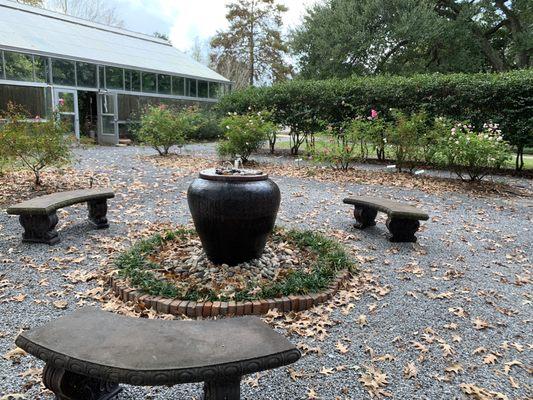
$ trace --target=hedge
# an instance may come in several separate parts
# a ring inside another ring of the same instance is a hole
[[[320,128],[319,120],[334,125],[355,117],[369,115],[372,108],[376,109],[382,117],[388,118],[390,108],[409,113],[424,111],[432,116],[448,117],[456,121],[469,121],[476,126],[480,126],[487,122],[494,122],[500,125],[506,140],[516,147],[518,156],[523,155],[524,148],[533,146],[533,69],[495,74],[427,74],[408,77],[396,76],[358,77],[347,79],[334,79],[318,81],[294,80],[268,87],[252,88],[234,92],[222,98],[217,106],[218,111],[244,113],[250,111],[270,110],[275,122],[308,133]]]

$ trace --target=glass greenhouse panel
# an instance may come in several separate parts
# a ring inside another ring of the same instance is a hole
[[[0,50],[0,79],[5,79],[3,67],[3,51]]]
[[[151,93],[155,93],[157,89],[156,78],[156,74],[143,72],[142,75],[142,91],[144,92]]]
[[[193,79],[188,79],[187,77],[186,82],[186,96],[193,97],[197,97],[197,80]]]
[[[106,88],[111,89],[124,90],[124,82],[123,69],[115,67],[106,67]]]
[[[81,62],[77,62],[76,68],[77,72],[77,82],[78,86],[92,88],[97,88],[97,65],[93,64]]]
[[[75,65],[74,61],[55,59],[52,60],[52,65],[53,83],[56,84],[68,86],[76,86],[75,71]]]
[[[137,71],[131,71],[131,89],[129,90],[139,92],[141,91],[141,72]]]
[[[208,98],[208,82],[206,81],[199,80],[198,83],[198,97],[203,98]]]
[[[34,56],[34,65],[35,81],[38,82],[48,82],[49,78],[48,73],[49,69],[48,68],[48,59],[45,57],[38,56]]]
[[[31,55],[24,54],[5,51],[4,53],[5,63],[5,71],[6,79],[10,80],[27,81],[34,81],[33,72],[33,59]]]
[[[221,84],[217,82],[209,82],[209,97],[215,99],[220,97],[221,93],[220,94],[221,88]]]
[[[172,79],[172,94],[178,96],[183,96],[185,93],[185,78],[181,77],[173,76]]]
[[[158,93],[163,94],[171,94],[171,77],[168,75],[159,74],[158,77]]]
[[[99,88],[105,88],[105,67],[103,66],[98,66],[99,82]]]

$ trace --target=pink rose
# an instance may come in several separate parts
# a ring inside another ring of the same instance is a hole
[[[65,100],[62,98],[61,97],[58,101],[59,105],[62,106],[65,104]]]
[[[372,119],[374,119],[378,117],[378,113],[375,109],[371,109],[371,113],[370,115]]]

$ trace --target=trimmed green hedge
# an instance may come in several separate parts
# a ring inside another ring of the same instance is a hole
[[[430,115],[447,117],[457,121],[469,121],[477,127],[491,121],[500,124],[506,140],[516,147],[518,155],[527,147],[533,147],[533,69],[496,74],[448,74],[415,75],[411,77],[393,76],[361,77],[315,81],[296,80],[263,88],[250,88],[230,94],[221,99],[217,106],[219,112],[235,112],[242,113],[263,110],[271,111],[275,122],[306,133],[321,129],[320,121],[335,125],[357,116],[368,116],[372,108],[376,109],[381,117],[388,118],[391,108],[407,113],[424,111]]]

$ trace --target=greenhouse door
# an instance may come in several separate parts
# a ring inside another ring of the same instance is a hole
[[[118,144],[119,135],[118,124],[118,114],[117,93],[98,93],[98,140],[100,144]]]
[[[78,103],[77,90],[54,88],[54,104],[58,112],[60,120],[65,124],[68,130],[68,133],[74,133],[77,139],[80,139],[79,118]]]

